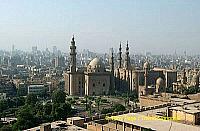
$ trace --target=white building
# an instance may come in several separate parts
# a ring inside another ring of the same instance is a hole
[[[29,85],[28,88],[28,94],[34,94],[39,95],[45,93],[47,90],[45,86],[41,84],[42,85]]]

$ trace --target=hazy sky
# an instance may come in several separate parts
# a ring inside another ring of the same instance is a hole
[[[185,50],[189,53],[195,54],[200,53],[200,0],[0,0],[0,49],[5,49],[10,50],[13,43],[17,49],[21,49],[30,50],[32,46],[37,45],[39,49],[44,49],[47,47],[51,49],[55,45],[63,51],[68,51],[72,35],[74,34],[78,50],[86,48],[99,52],[107,52],[110,47],[118,48],[120,40],[125,43],[127,39],[129,40],[131,52],[141,52],[150,51],[154,53],[174,53],[175,49],[181,53]],[[122,49],[126,49],[124,44]]]

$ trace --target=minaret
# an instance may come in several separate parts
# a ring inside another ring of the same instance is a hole
[[[119,54],[118,53],[119,57],[118,55],[119,68],[122,68],[122,52],[121,41],[120,43]]]
[[[182,84],[186,84],[187,82],[186,72],[184,68],[182,74]]]
[[[114,60],[113,51],[112,49],[111,58],[110,64],[111,74],[110,81],[111,83],[110,94],[113,94],[115,90],[115,81],[114,77],[115,79],[114,74]]]
[[[145,90],[144,95],[148,94],[147,93],[146,91],[148,87],[148,81],[147,83],[148,79],[148,72],[150,68],[150,66],[148,62],[145,62],[144,65],[143,69],[144,67],[144,79],[145,77],[144,84],[145,88],[144,92]]]
[[[74,73],[75,71],[76,73],[76,48],[74,39],[74,35],[72,38],[70,49],[71,50],[70,53],[70,59],[71,57],[70,62],[70,72]]]
[[[129,53],[128,40],[127,42],[126,53],[124,66],[125,66],[126,69],[129,69],[130,67],[130,60]]]
[[[112,75],[114,76],[114,60],[113,51],[112,49],[111,57],[111,61],[110,66]]]

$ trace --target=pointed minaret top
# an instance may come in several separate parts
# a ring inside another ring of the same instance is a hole
[[[74,36],[73,34],[72,41],[74,41]]]
[[[121,44],[121,40],[120,42],[120,46],[119,50],[121,50],[122,49]]]
[[[127,45],[126,50],[129,50],[128,42],[127,40]]]

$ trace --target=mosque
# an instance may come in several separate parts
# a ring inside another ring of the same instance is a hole
[[[127,42],[124,60],[123,61],[122,54],[122,47],[120,42],[120,46],[117,60],[119,61],[115,64],[114,59],[113,53],[111,53],[109,70],[107,70],[104,63],[98,58],[94,58],[87,66],[85,70],[77,69],[76,64],[76,47],[74,37],[73,37],[71,42],[70,51],[70,70],[64,72],[65,86],[65,91],[70,95],[82,96],[87,95],[110,95],[116,93],[116,92],[125,93],[129,92],[130,93],[134,91],[138,92],[138,95],[142,95],[159,94],[166,91],[166,87],[172,86],[173,82],[177,82],[177,72],[173,70],[170,70],[155,68],[152,69],[149,62],[144,63],[143,69],[139,70],[136,70],[133,65],[131,65],[130,61],[128,41]]]

